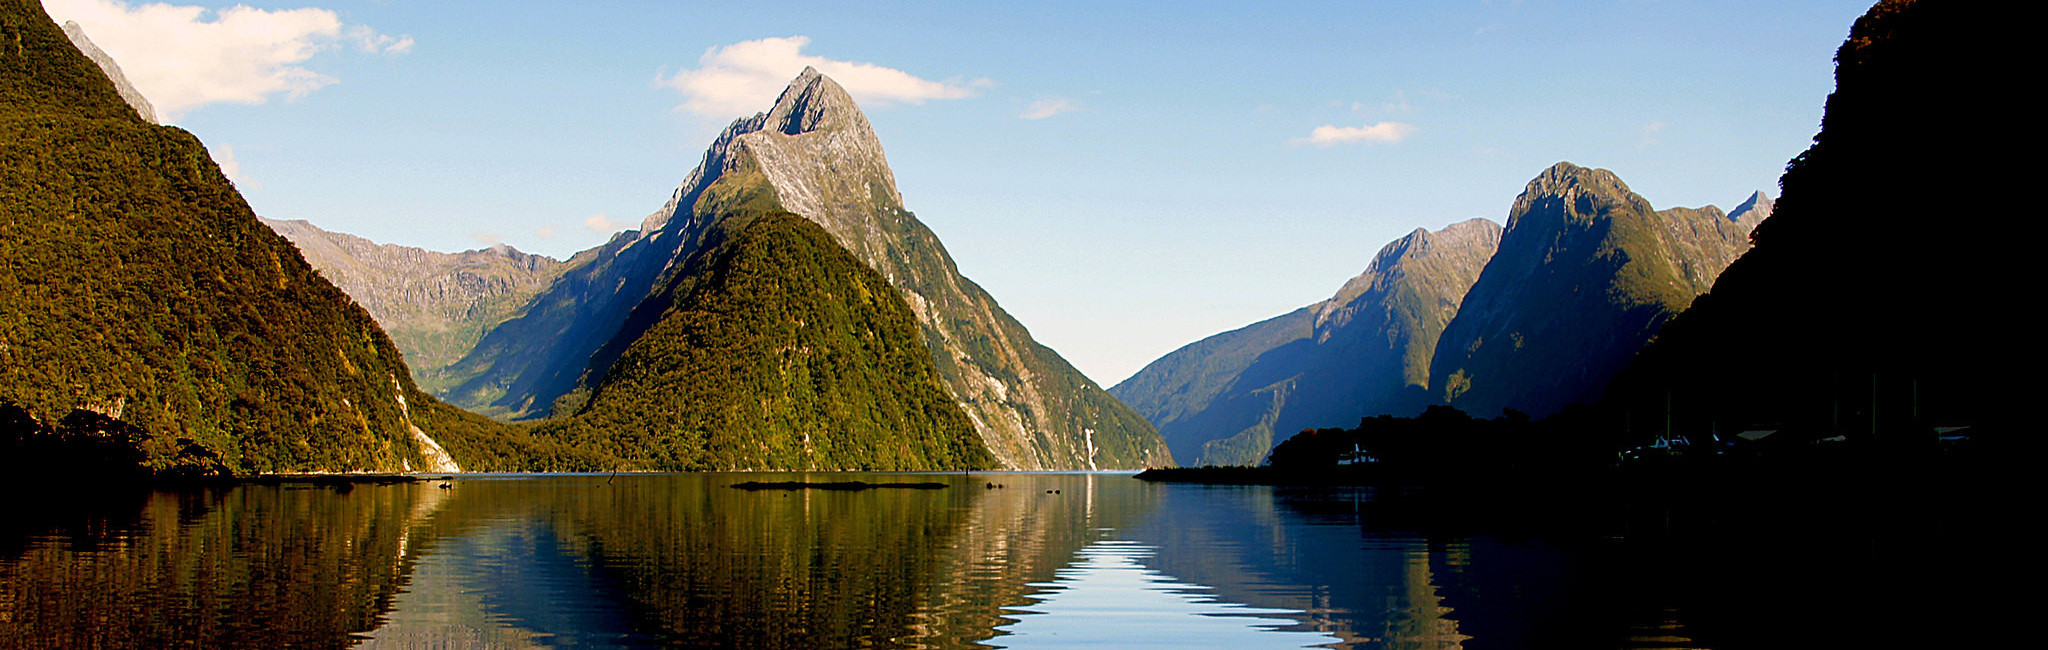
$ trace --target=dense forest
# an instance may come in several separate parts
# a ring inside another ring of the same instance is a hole
[[[910,308],[884,278],[849,253],[815,222],[778,210],[764,178],[743,168],[714,184],[700,200],[700,213],[719,214],[701,248],[633,311],[620,333],[596,355],[583,387],[560,400],[554,411],[574,414],[539,425],[542,434],[665,470],[752,469],[926,469],[987,468],[995,464],[972,424],[940,383]]]
[[[85,466],[117,458],[144,473],[196,474],[424,469],[431,466],[410,429],[430,430],[464,469],[597,466],[597,459],[449,407],[416,390],[397,349],[364,311],[312,269],[289,242],[260,223],[196,138],[181,129],[146,124],[118,95],[114,86],[33,1],[10,0],[0,5],[0,172],[0,413],[0,452],[9,473],[57,471],[51,457],[75,451]]]

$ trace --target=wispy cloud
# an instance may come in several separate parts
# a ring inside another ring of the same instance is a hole
[[[805,36],[760,39],[709,48],[698,60],[698,67],[665,77],[658,74],[656,84],[679,91],[685,99],[680,109],[702,116],[719,119],[754,113],[771,104],[783,88],[807,65],[832,78],[863,104],[880,105],[895,103],[919,104],[931,100],[973,97],[978,89],[993,84],[986,79],[937,81],[921,78],[904,71],[870,63],[835,60],[801,52],[812,40]]]
[[[595,232],[608,234],[625,229],[628,225],[627,223],[610,219],[605,214],[597,214],[586,219],[584,223],[587,228]]]
[[[323,50],[348,45],[370,53],[404,54],[415,46],[412,37],[384,35],[366,26],[344,24],[334,11],[316,8],[265,10],[240,5],[216,11],[197,6],[180,6],[161,3],[134,5],[118,0],[43,0],[45,8],[57,22],[76,21],[99,47],[115,58],[132,84],[171,122],[199,107],[216,103],[264,104],[277,94],[295,99],[338,80],[301,65]]]
[[[1050,97],[1037,100],[1031,103],[1020,116],[1024,120],[1037,120],[1049,118],[1054,116],[1079,110],[1080,105],[1071,98],[1061,97]]]
[[[1347,126],[1325,125],[1314,128],[1308,137],[1292,140],[1292,144],[1301,145],[1326,146],[1354,143],[1381,144],[1392,144],[1400,142],[1419,131],[1419,127],[1411,124],[1387,121],[1365,126]]]
[[[553,228],[548,226],[541,226],[536,229],[535,235],[543,239],[554,239],[558,236]]]
[[[1658,121],[1644,125],[1640,131],[1641,138],[1638,145],[1638,149],[1647,148],[1659,144],[1658,134],[1666,128],[1667,123],[1662,121]]]
[[[260,184],[254,182],[243,175],[241,166],[235,155],[234,146],[225,144],[207,145],[208,152],[226,177],[240,189],[245,190],[260,189]]]

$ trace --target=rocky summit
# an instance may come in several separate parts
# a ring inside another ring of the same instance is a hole
[[[760,211],[787,211],[816,223],[865,265],[881,274],[911,308],[934,365],[947,388],[1001,466],[1023,469],[1131,468],[1171,462],[1165,447],[1149,424],[1041,344],[979,287],[962,276],[935,235],[904,208],[878,138],[852,98],[836,82],[808,68],[792,82],[769,111],[735,121],[712,144],[695,170],[639,229],[620,233],[604,246],[576,255],[553,285],[536,296],[523,314],[491,330],[468,355],[450,367],[449,399],[501,417],[535,417],[553,413],[556,400],[597,384],[626,345],[606,345],[618,337],[632,338],[630,314],[650,293],[686,268],[682,262],[702,248],[714,223],[743,202]]]

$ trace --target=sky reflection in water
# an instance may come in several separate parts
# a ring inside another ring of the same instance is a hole
[[[1035,584],[1041,603],[1017,609],[1019,622],[1000,629],[1005,635],[991,641],[994,646],[1027,650],[1062,648],[1180,648],[1203,647],[1254,648],[1302,648],[1337,643],[1339,638],[1319,633],[1275,629],[1300,622],[1287,616],[1302,613],[1297,610],[1261,608],[1219,601],[1205,592],[1207,587],[1180,582],[1142,565],[1157,549],[1130,541],[1102,541],[1082,549],[1076,565],[1059,571],[1056,582]]]

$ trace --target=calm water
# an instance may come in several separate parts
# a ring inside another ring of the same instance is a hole
[[[1823,647],[1994,628],[2000,621],[1970,618],[1976,571],[1995,569],[1893,506],[1846,507],[1843,495],[1817,495],[1765,516],[1710,505],[1668,507],[1521,494],[1511,503],[1447,502],[1408,492],[1156,485],[1115,474],[811,475],[808,480],[944,481],[945,490],[751,492],[725,487],[737,481],[799,479],[802,475],[710,475],[462,477],[451,482],[331,489],[265,486],[72,498],[21,497],[0,531],[0,643],[10,647],[523,647],[1290,648],[1740,648],[1812,643]]]

